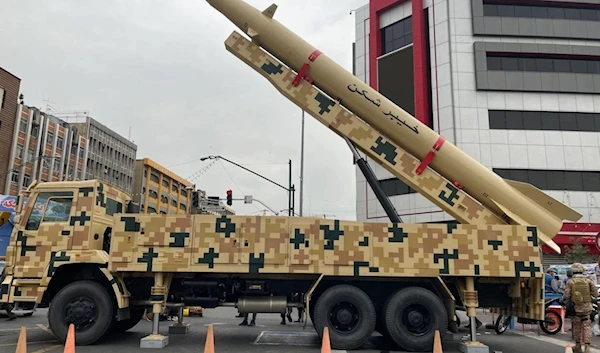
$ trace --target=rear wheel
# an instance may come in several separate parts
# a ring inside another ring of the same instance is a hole
[[[376,315],[375,308],[371,300],[365,292],[356,287],[349,285],[338,285],[328,289],[320,296],[315,306],[313,315],[315,327],[319,336],[322,336],[324,328],[328,327],[331,344],[332,348],[346,350],[359,348],[371,337],[374,331],[376,320]]]
[[[383,311],[386,330],[390,338],[398,345],[404,349],[410,351],[426,351],[432,349],[436,329],[440,332],[440,337],[444,337],[448,326],[448,316],[445,307],[439,297],[430,291],[426,289],[418,287],[409,287],[399,290],[390,296],[385,305]]]
[[[538,323],[540,327],[545,333],[550,334],[555,334],[561,331],[563,323],[561,316],[557,313],[552,311],[547,310],[545,313],[545,320]]]
[[[114,316],[114,307],[112,298],[106,288],[97,282],[87,281],[78,281],[70,284],[61,289],[51,301],[48,313],[48,320],[50,329],[58,340],[62,342],[66,341],[69,326],[72,322],[75,327],[77,345],[88,345],[94,343],[104,335],[110,327]]]

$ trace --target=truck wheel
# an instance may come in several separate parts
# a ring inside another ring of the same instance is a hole
[[[376,313],[375,308],[372,302],[365,292],[356,287],[349,285],[337,285],[326,290],[318,299],[314,311],[314,322],[317,333],[322,337],[324,327],[328,327],[331,344],[332,348],[344,350],[355,349],[361,347],[372,335],[374,331],[376,320]]]
[[[138,324],[142,317],[146,309],[142,307],[140,308],[137,307],[133,308],[130,307],[130,318],[125,320],[117,321],[114,319],[111,327],[111,331],[116,332],[124,332],[134,327]]]
[[[93,281],[77,281],[66,286],[59,291],[51,302],[48,314],[49,327],[57,339],[62,342],[66,342],[69,324],[73,323],[75,327],[77,345],[88,345],[93,343],[99,339],[107,332],[111,325],[114,311],[112,299],[105,287],[98,283]]]
[[[448,325],[448,320],[447,313],[443,304],[439,297],[430,291],[426,289],[418,287],[409,287],[400,290],[389,297],[384,307],[384,320],[389,337],[398,345],[404,349],[410,351],[424,351],[431,350],[433,345],[435,330],[439,330],[441,338],[445,335]]]

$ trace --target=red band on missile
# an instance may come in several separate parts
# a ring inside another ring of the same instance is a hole
[[[434,158],[436,154],[433,150],[432,152],[431,150],[425,157],[419,165],[416,170],[416,175],[421,175],[426,168],[427,168]],[[443,145],[445,141],[445,139],[441,136],[440,135],[438,139],[433,146],[433,148],[435,151],[439,151]]]
[[[317,49],[315,49],[315,51],[309,56],[309,60],[312,62],[314,62],[318,56],[319,56],[323,53]]]
[[[312,84],[313,80],[310,78],[306,76],[311,66],[307,63],[305,63],[301,68],[294,80],[293,79],[292,85],[295,87],[299,85],[301,80],[304,79],[309,83]],[[318,56],[319,57],[321,55],[321,51],[317,50],[315,50],[308,58],[309,62],[314,62]]]

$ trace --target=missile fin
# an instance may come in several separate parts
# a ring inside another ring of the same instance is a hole
[[[253,29],[249,27],[247,31],[247,34],[253,39],[258,36],[258,32]]]
[[[492,200],[496,206],[502,210],[514,223],[521,225],[531,225],[516,214],[515,214],[506,207],[505,207],[494,200]],[[549,237],[546,234],[542,233],[538,230],[537,235],[539,240],[552,249],[558,254],[561,254],[561,250],[559,246]]]
[[[516,189],[525,196],[562,220],[567,220],[575,222],[582,218],[582,215],[568,206],[548,195],[533,185],[527,183],[506,179],[504,179],[507,183]]]
[[[264,15],[270,18],[274,18],[273,17],[278,7],[274,2],[272,5],[271,5],[261,13],[265,14]]]

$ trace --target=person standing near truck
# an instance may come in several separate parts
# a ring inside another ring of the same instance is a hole
[[[583,265],[579,263],[575,263],[570,267],[573,272],[573,277],[567,284],[563,296],[563,301],[570,301],[574,304],[575,314],[572,319],[573,321],[573,328],[576,344],[573,349],[574,353],[579,352],[589,353],[591,349],[592,327],[591,315],[593,310],[592,303],[592,298],[598,300],[598,291],[593,282],[583,275],[585,269]],[[582,349],[582,334],[583,336],[583,343],[586,347],[584,352]]]

